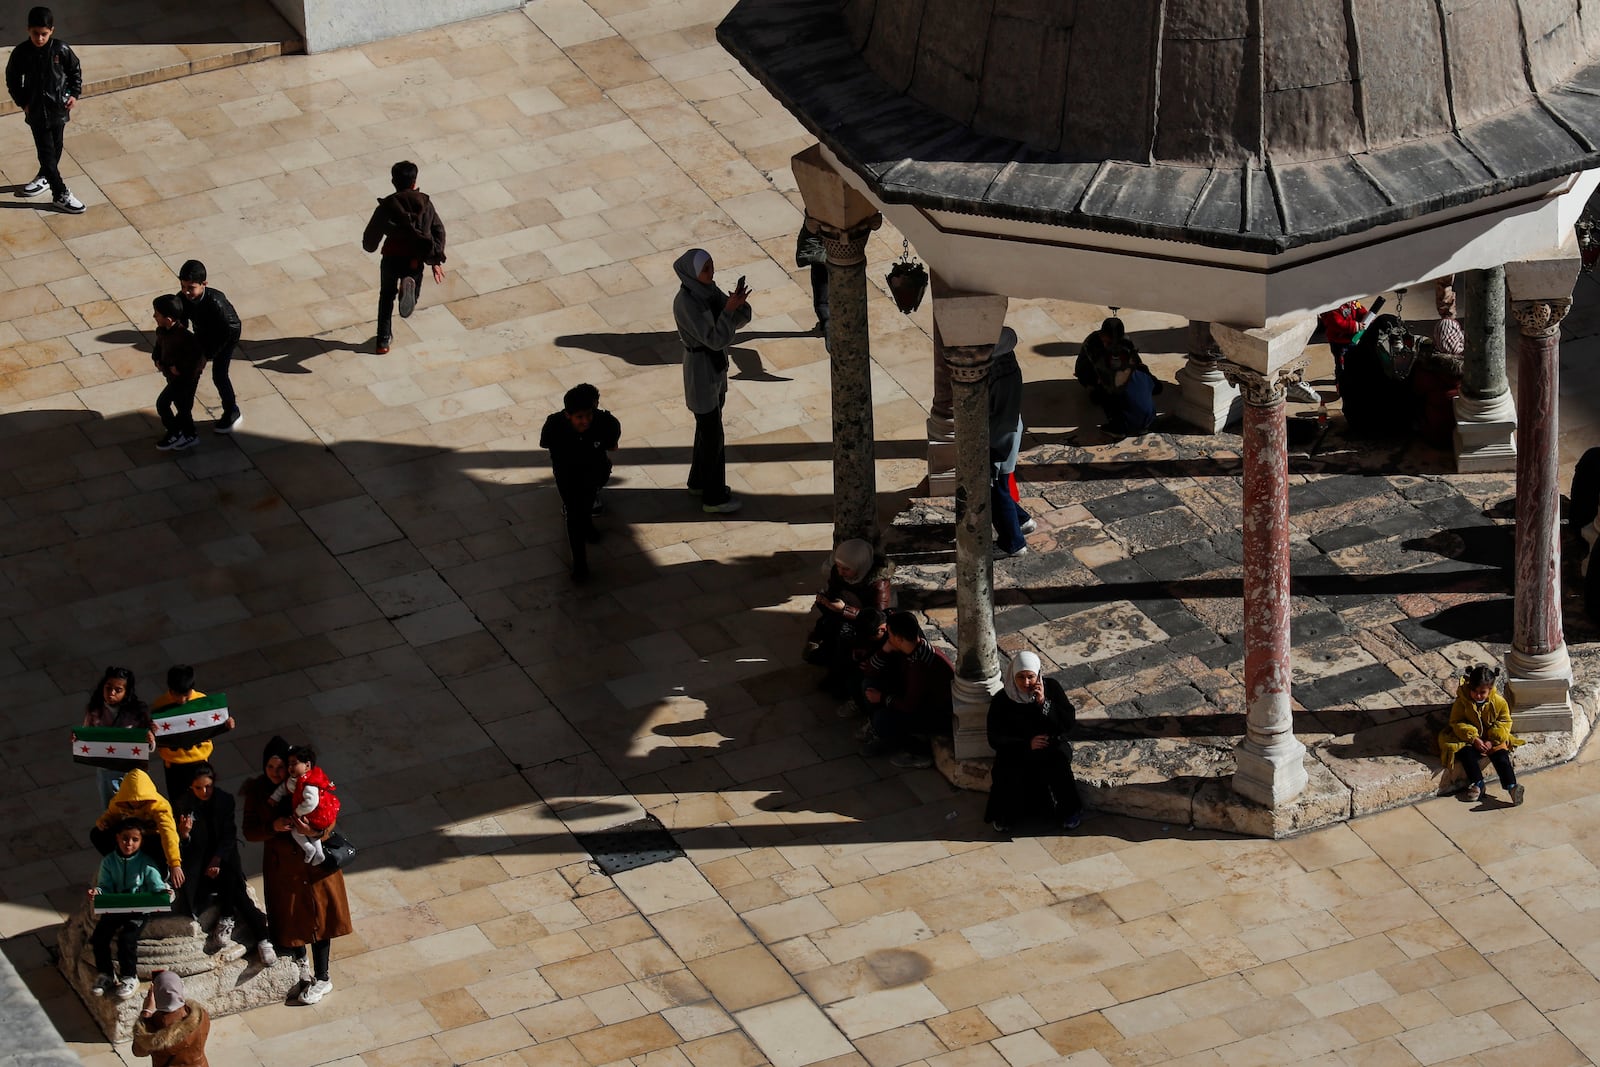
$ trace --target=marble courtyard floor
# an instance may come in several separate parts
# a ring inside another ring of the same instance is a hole
[[[725,1],[537,0],[524,11],[327,55],[282,57],[86,99],[63,166],[89,212],[70,218],[0,199],[0,671],[10,699],[1,719],[0,946],[88,1067],[137,1062],[104,1042],[50,960],[56,931],[93,873],[94,786],[58,745],[106,663],[134,666],[150,693],[171,661],[198,663],[202,688],[226,689],[242,727],[217,745],[223,784],[237,786],[271,734],[315,740],[341,790],[346,831],[363,850],[348,879],[357,933],[334,942],[333,994],[316,1006],[271,1006],[215,1020],[209,1049],[217,1064],[289,1067],[864,1065],[1590,1063],[1600,1059],[1600,804],[1590,747],[1574,762],[1530,776],[1522,809],[1439,797],[1278,842],[1093,811],[1078,833],[998,839],[981,821],[983,799],[927,772],[866,759],[796,656],[830,531],[828,367],[791,254],[800,214],[787,160],[810,140],[714,43]],[[1236,438],[1164,432],[1115,446],[1097,437],[1070,374],[1071,354],[1105,309],[1021,301],[1012,307],[1029,385],[1025,495],[1043,527],[1032,556],[997,567],[1005,647],[1031,642],[1059,669],[1094,732],[1140,740],[1199,727],[1222,754],[1237,717]],[[1505,644],[1509,481],[1447,475],[1444,456],[1355,446],[1334,434],[1295,465],[1298,722],[1309,744],[1437,711],[1450,670]],[[876,287],[870,305],[882,515],[908,603],[950,633],[948,502],[920,498],[930,362],[927,308],[903,318]],[[691,436],[671,329],[672,258],[698,244],[758,292],[727,408],[731,479],[748,504],[732,521],[700,515],[682,489]],[[246,347],[233,372],[247,423],[180,456],[156,453],[148,301],[194,255],[244,316]],[[450,228],[450,268],[380,359],[370,351],[375,266],[357,239],[391,161],[413,157]],[[573,589],[538,427],[565,387],[592,380],[626,428],[591,585]],[[1600,332],[1593,281],[1582,280],[1564,351],[1567,466],[1595,435],[1585,367]],[[607,877],[575,836],[649,815],[671,830],[685,856]],[[1129,327],[1167,381],[1179,363],[1182,322],[1130,311]],[[1568,631],[1585,701],[1593,701],[1595,632],[1569,601]],[[25,129],[0,123],[6,184],[33,176]],[[875,284],[900,248],[886,231],[869,248]]]

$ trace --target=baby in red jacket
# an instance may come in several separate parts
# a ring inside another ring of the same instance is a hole
[[[302,818],[317,836],[308,836],[296,830],[290,830],[291,836],[302,849],[306,864],[320,864],[325,860],[322,838],[338,817],[340,805],[333,784],[317,764],[315,751],[308,746],[295,746],[290,748],[287,759],[288,778],[272,793],[270,800],[275,803],[287,797],[292,798],[294,816]]]

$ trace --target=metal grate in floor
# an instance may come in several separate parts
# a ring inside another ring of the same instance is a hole
[[[685,855],[668,830],[652,815],[640,820],[595,832],[574,835],[578,842],[589,852],[600,871],[608,876],[669,860]]]

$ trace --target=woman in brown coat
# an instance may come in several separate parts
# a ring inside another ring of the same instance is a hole
[[[153,1067],[209,1067],[205,1049],[210,1027],[210,1017],[204,1007],[193,1001],[186,1002],[181,978],[174,970],[155,971],[145,1005],[134,1027],[131,1050],[135,1056],[150,1056]]]
[[[273,737],[263,752],[263,775],[247,780],[238,792],[243,802],[242,830],[247,841],[263,843],[263,879],[269,923],[275,945],[300,961],[304,985],[297,996],[300,1003],[315,1004],[333,989],[329,971],[330,939],[354,932],[342,872],[306,863],[302,852],[288,831],[314,832],[298,826],[285,800],[275,806],[269,797],[286,778],[288,745],[281,737]],[[311,947],[308,966],[306,948]]]

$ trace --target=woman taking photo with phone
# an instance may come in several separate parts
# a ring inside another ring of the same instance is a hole
[[[727,352],[737,330],[752,321],[744,277],[740,277],[733,294],[726,294],[714,283],[714,262],[704,249],[691,249],[673,263],[681,285],[672,308],[684,351],[683,370],[686,405],[695,416],[695,435],[688,485],[690,493],[701,498],[702,511],[712,514],[735,513],[742,505],[727,486],[722,411],[726,400],[729,359]]]

